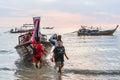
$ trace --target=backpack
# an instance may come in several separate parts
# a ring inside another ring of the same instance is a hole
[[[55,42],[51,39],[49,39],[50,42],[54,45],[55,45]]]

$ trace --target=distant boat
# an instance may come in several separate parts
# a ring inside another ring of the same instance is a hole
[[[79,29],[77,32],[79,37],[80,36],[84,35],[88,36],[91,35],[89,36],[93,36],[106,35],[113,35],[114,31],[115,32],[119,25],[116,25],[118,26],[114,29],[109,30],[105,30],[93,29],[87,29],[86,27],[82,27],[82,29]]]
[[[19,28],[12,29],[11,28],[10,33],[22,33],[29,32],[33,32],[34,29],[32,28],[34,27],[33,24],[22,24],[24,25],[20,27],[22,28],[17,29]]]
[[[43,27],[43,29],[53,29],[55,27]]]
[[[18,45],[15,46],[15,48],[17,51],[20,57],[21,61],[23,61],[25,63],[31,63],[32,61],[33,48],[32,47],[30,42],[31,36],[35,34],[34,32],[30,33],[29,32],[24,34],[23,34],[18,37]],[[37,28],[38,30],[37,29],[36,31],[36,27],[34,27],[35,30],[33,30],[38,32],[36,33],[39,33],[40,37],[41,40],[40,40],[43,45],[45,51],[47,51],[47,53],[50,53],[51,47],[52,49],[52,44],[51,43],[47,41],[47,36],[42,34],[40,34],[39,29],[40,28]],[[39,23],[36,23],[37,26],[39,26]],[[39,20],[39,17],[36,18]],[[37,20],[36,22],[38,22]]]

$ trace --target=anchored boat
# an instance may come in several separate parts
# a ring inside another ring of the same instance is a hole
[[[88,36],[86,35],[90,36],[88,35],[93,36],[106,35],[113,35],[114,31],[115,32],[119,25],[116,25],[118,26],[114,29],[109,30],[105,30],[93,29],[87,29],[86,27],[82,27],[82,29],[79,29],[77,32],[79,37],[80,36],[84,35]]]
[[[55,27],[43,27],[43,29],[53,29]]]
[[[33,32],[34,28],[33,24],[22,24],[24,25],[20,27],[22,28],[18,28],[12,29],[11,28],[10,33],[22,33],[29,32]]]

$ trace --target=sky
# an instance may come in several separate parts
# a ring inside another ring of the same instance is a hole
[[[0,0],[0,26],[10,26],[17,27],[21,26],[26,23],[33,23],[32,17],[40,16],[41,18],[41,24],[39,25],[44,26],[65,27],[77,27],[82,25],[91,26],[101,26],[114,27],[118,24],[120,24],[120,0]]]

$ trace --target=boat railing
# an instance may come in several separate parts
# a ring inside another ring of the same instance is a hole
[[[32,35],[32,33],[28,33],[26,34],[21,35],[18,37],[19,43],[20,44],[22,44],[29,41]]]

